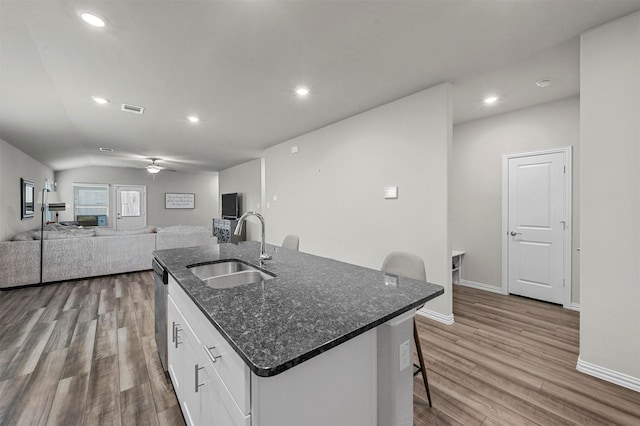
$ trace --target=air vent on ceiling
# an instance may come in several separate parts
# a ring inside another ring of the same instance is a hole
[[[121,110],[127,112],[129,112],[142,115],[144,111],[144,107],[137,106],[128,104],[122,104],[121,106]]]

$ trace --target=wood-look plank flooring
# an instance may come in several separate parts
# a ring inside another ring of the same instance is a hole
[[[151,272],[141,272],[0,292],[0,425],[184,425],[175,395],[162,370],[154,338],[153,276]],[[417,322],[428,371],[433,407],[428,407],[425,390],[419,375],[414,379],[414,425],[420,425],[640,425],[640,394],[577,372],[579,314],[556,306],[511,296],[504,296],[454,285],[455,325],[449,326],[420,317]]]
[[[640,393],[586,375],[576,370],[579,347],[579,313],[554,305],[514,296],[506,296],[454,285],[453,300],[455,323],[449,326],[418,316],[417,325],[427,368],[433,407],[429,408],[421,378],[417,376],[414,381],[414,425],[640,425]]]
[[[183,425],[184,421],[171,384],[165,379],[154,338],[154,309],[153,276],[151,271],[102,277],[0,292],[0,425]]]

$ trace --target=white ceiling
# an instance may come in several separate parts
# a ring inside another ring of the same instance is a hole
[[[454,122],[459,122],[577,95],[579,91],[579,33],[640,9],[640,0],[596,0],[290,1],[249,0],[245,1],[46,1],[0,0],[0,137],[55,170],[94,165],[133,167],[146,164],[146,157],[157,157],[176,170],[217,171],[258,157],[265,148],[374,107],[446,81],[454,82]],[[79,11],[89,11],[106,18],[107,26],[101,29],[90,27],[78,18]],[[121,102],[145,107],[143,116],[120,111]],[[310,86],[311,96],[299,100],[292,90],[301,83]],[[490,108],[480,102],[489,93],[497,93],[502,99]],[[553,85],[542,90],[534,85],[540,77],[553,77]],[[91,100],[91,95],[103,96],[112,102],[101,107]],[[192,113],[203,119],[195,125],[185,120]],[[113,147],[114,153],[99,153],[98,147]]]

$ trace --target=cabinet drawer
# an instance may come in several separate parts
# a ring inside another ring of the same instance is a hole
[[[235,351],[212,324],[207,323],[205,328],[201,323],[197,329],[204,351],[212,365],[237,405],[244,414],[250,414],[250,375],[249,368]]]
[[[251,415],[243,412],[237,404],[235,400],[214,367],[214,363],[211,362],[206,346],[202,346],[203,353],[203,357],[207,359],[204,365],[203,376],[205,382],[203,387],[208,407],[202,407],[209,412],[202,417],[210,419],[210,425],[214,424],[231,426],[251,426]]]

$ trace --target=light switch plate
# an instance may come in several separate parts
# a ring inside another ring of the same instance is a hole
[[[398,197],[398,187],[396,186],[387,186],[389,187],[384,187],[383,194],[385,199],[397,199]]]

